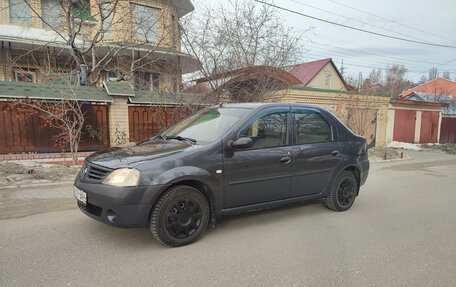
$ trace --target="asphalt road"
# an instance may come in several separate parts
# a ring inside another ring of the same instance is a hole
[[[216,228],[209,229],[203,238],[194,244],[179,248],[168,248],[156,242],[148,230],[136,229],[125,230],[113,228],[94,221],[75,209],[48,212],[24,217],[0,220],[0,286],[456,286],[456,157],[438,154],[416,153],[416,160],[374,164],[368,181],[351,210],[343,213],[332,212],[319,203],[300,204],[264,212],[254,213],[219,220]],[[14,217],[11,211],[8,217]]]

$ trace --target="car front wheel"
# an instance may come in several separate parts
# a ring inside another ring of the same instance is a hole
[[[337,178],[334,182],[329,195],[325,200],[325,206],[330,209],[336,211],[345,211],[349,209],[353,204],[355,200],[358,187],[356,179],[353,173],[349,171],[343,171]]]
[[[208,224],[210,216],[209,205],[206,199],[199,190],[189,186],[182,185],[173,187],[163,194],[153,208],[150,220],[150,228],[155,238],[163,244],[174,247],[188,244],[197,240],[204,232]]]

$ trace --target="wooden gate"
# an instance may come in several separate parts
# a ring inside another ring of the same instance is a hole
[[[423,111],[422,112],[421,120],[420,137],[420,143],[437,143],[438,132],[439,112]]]
[[[393,137],[393,141],[405,142],[410,143],[414,143],[415,129],[416,111],[412,110],[400,110],[395,110],[394,128]]]
[[[191,113],[191,109],[187,107],[175,106],[129,106],[129,140],[132,142],[138,142],[149,138],[159,133],[168,127],[182,119]]]
[[[357,108],[349,108],[348,111],[348,119],[346,123],[351,130],[357,134],[362,136],[366,138],[367,142],[369,148],[374,147],[376,143],[377,119],[377,109]]]
[[[442,119],[441,128],[440,139],[440,143],[444,144],[447,143],[451,143],[456,144],[456,118],[447,117],[443,117]]]
[[[37,115],[31,115],[23,112],[19,112],[15,109],[10,107],[7,102],[0,102],[0,154],[10,153],[31,152],[55,152],[68,151],[70,147],[60,147],[55,144],[55,137],[58,133],[58,129],[46,127],[43,120]],[[79,151],[89,150],[95,150],[110,146],[109,145],[108,114],[107,106],[103,105],[95,105],[85,104],[82,107],[85,112],[86,119],[81,138]]]

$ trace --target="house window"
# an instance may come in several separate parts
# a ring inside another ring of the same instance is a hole
[[[177,32],[176,27],[177,23],[176,22],[175,17],[173,14],[171,17],[171,30],[172,44],[175,49],[177,46]]]
[[[135,89],[141,90],[145,90],[158,91],[159,89],[159,74],[157,73],[141,72],[135,72]]]
[[[57,29],[61,27],[62,22],[61,15],[62,15],[61,11],[60,0],[42,0],[42,15],[43,27],[46,28],[50,28]]]
[[[35,82],[36,80],[36,73],[32,71],[15,71],[15,79],[16,81],[27,82]]]
[[[77,18],[81,20],[87,20],[94,21],[95,19],[91,16],[90,5],[90,0],[72,0],[72,6],[71,10],[73,17]]]
[[[136,4],[132,4],[132,10],[134,18],[135,23],[136,35],[138,37],[143,38],[148,41],[154,41],[158,39],[158,18],[160,10],[155,8],[150,7]]]
[[[107,80],[111,82],[115,82],[119,80],[119,78],[116,72],[114,71],[108,71],[107,74]]]
[[[106,3],[102,3],[101,13],[102,13],[101,17],[104,19],[102,19],[103,23],[103,31],[105,34],[106,35],[112,35],[113,15],[114,13],[113,8],[114,8],[112,3],[110,2],[104,2]]]
[[[326,87],[330,88],[331,86],[331,74],[327,74],[326,76],[325,83]]]
[[[10,0],[9,3],[9,8],[10,22],[14,24],[23,25],[31,25],[32,23],[32,18],[30,6],[28,5],[26,1],[22,0]]]

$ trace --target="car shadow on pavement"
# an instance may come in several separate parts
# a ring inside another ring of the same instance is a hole
[[[259,225],[264,226],[284,222],[288,222],[288,220],[299,220],[300,217],[319,217],[321,213],[331,212],[324,207],[319,200],[291,204],[280,207],[230,216],[217,218],[216,224],[215,228],[208,227],[200,241],[204,241],[205,238],[209,239],[214,236],[217,237],[222,234],[234,231],[241,232]],[[84,223],[84,235],[97,242],[101,242],[132,251],[144,249],[155,248],[161,249],[167,247],[159,243],[153,236],[148,228],[142,228],[126,229],[109,226],[91,219],[88,217]]]
[[[241,228],[248,228],[259,223],[264,224],[270,224],[306,215],[313,216],[320,212],[327,212],[328,210],[323,206],[319,200],[308,201],[299,203],[294,203],[274,208],[267,209],[230,216],[217,218],[216,227],[209,230],[223,229],[228,228],[234,224]]]

